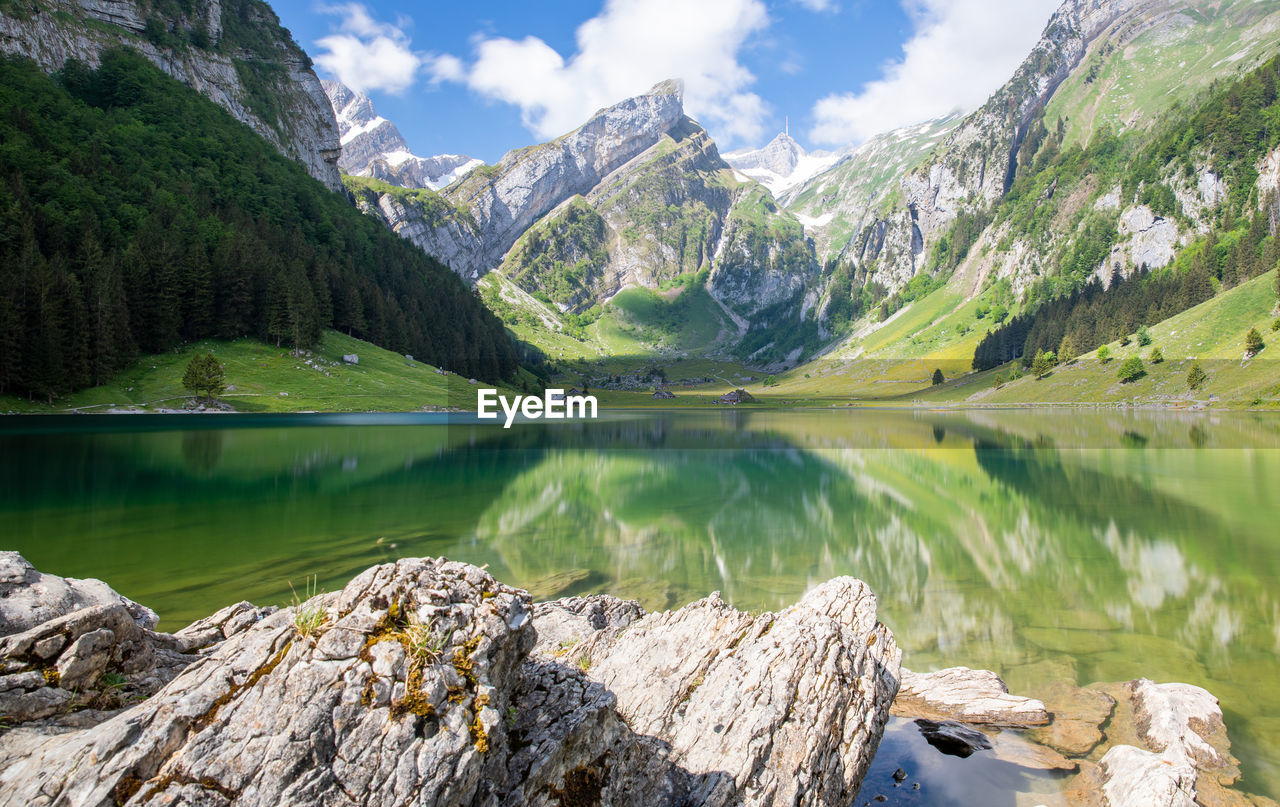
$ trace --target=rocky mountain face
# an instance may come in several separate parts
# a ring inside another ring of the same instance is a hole
[[[463,155],[446,154],[423,158],[411,153],[406,141],[393,123],[377,114],[370,99],[364,94],[352,90],[339,82],[324,79],[322,85],[336,116],[341,136],[342,154],[338,166],[348,174],[372,178],[405,188],[427,188],[438,190],[450,184],[474,168],[483,165],[483,161]]]
[[[555,304],[561,312],[581,313],[630,285],[655,288],[674,279],[706,272],[700,280],[740,332],[800,320],[813,303],[821,269],[797,219],[781,210],[761,185],[738,179],[703,128],[683,114],[680,84],[664,81],[649,92],[601,111],[582,127],[551,142],[508,153],[497,165],[474,170],[438,194],[392,190],[353,179],[350,183],[365,210],[382,217],[389,226],[473,281],[496,269],[523,289]]]
[[[978,110],[967,116],[892,132],[867,142],[847,160],[784,197],[815,239],[824,258],[838,258],[859,267],[861,279],[893,292],[919,273],[938,271],[938,248],[961,213],[980,220],[985,211],[993,211],[1050,138],[1056,149],[1087,142],[1099,126],[1120,132],[1152,124],[1173,102],[1188,99],[1216,77],[1230,77],[1277,51],[1275,31],[1280,29],[1280,3],[1156,2],[1152,0],[1067,0],[1049,20],[1042,37],[1009,81]],[[1176,249],[1203,226],[1198,217],[1224,197],[1221,181],[1202,158],[1202,166],[1189,178],[1170,177],[1170,184],[1192,223],[1180,224],[1133,199],[1120,199],[1120,190],[1077,187],[1076,207],[1087,202],[1109,215],[1120,236],[1107,261],[1098,261],[1098,273],[1108,275],[1117,263],[1123,275],[1141,266],[1166,266]],[[1009,279],[1015,291],[1056,270],[1051,257],[1071,243],[1078,218],[1062,216],[1045,243],[1032,243],[1009,229],[986,232],[985,243],[1005,245],[984,259],[977,273]],[[859,161],[859,153],[872,154],[894,153],[894,171],[880,171],[883,160]]]
[[[807,234],[816,241],[819,256],[824,259],[839,256],[855,236],[880,239],[887,237],[889,228],[887,219],[902,203],[901,180],[916,166],[960,123],[961,116],[954,115],[877,135],[848,153],[834,166],[789,189],[780,196],[780,201],[804,224]],[[912,235],[909,227],[904,234]]]
[[[340,146],[337,127],[326,97],[305,53],[296,45],[269,6],[258,0],[195,0],[187,12],[141,0],[38,0],[27,4],[7,4],[0,13],[0,52],[30,57],[51,73],[73,58],[96,67],[102,50],[121,45],[136,49],[167,74],[203,93],[274,145],[283,154],[301,163],[310,174],[335,190],[341,187],[337,164]]]
[[[744,149],[728,152],[724,156],[725,161],[744,175],[764,185],[778,198],[820,173],[827,170],[842,158],[842,154],[826,152],[809,153],[785,132],[781,132],[761,149]]]

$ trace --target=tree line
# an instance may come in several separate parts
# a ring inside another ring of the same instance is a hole
[[[47,398],[106,381],[140,353],[158,353],[192,340],[249,336],[302,348],[314,346],[330,327],[459,373],[489,379],[508,377],[516,370],[516,349],[500,323],[454,273],[359,211],[344,197],[330,191],[215,104],[166,76],[139,55],[122,48],[104,53],[97,71],[71,60],[57,76],[47,76],[30,60],[0,58],[0,391]]]

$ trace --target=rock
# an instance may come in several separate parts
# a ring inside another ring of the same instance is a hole
[[[77,690],[91,685],[106,669],[111,660],[111,653],[116,641],[116,634],[106,627],[82,634],[59,658],[55,668],[59,676],[61,686],[65,689]]]
[[[101,580],[65,578],[39,572],[17,552],[0,551],[0,637],[22,632],[48,621],[80,609],[111,604],[121,604],[140,627],[154,629],[159,620],[155,612],[120,595]],[[42,653],[54,652],[51,644],[42,649]]]
[[[900,688],[892,710],[895,715],[906,717],[925,717],[937,719],[953,719],[968,723],[1007,726],[1035,726],[1048,724],[1050,719],[1043,703],[1033,699],[1010,695],[1004,683],[994,672],[955,667],[922,675],[903,669]]]
[[[1119,745],[1110,749],[1100,762],[1104,803],[1108,807],[1196,807],[1196,772],[1189,762],[1175,753],[1160,755],[1131,746]]]
[[[1053,717],[1051,725],[1035,729],[1029,734],[1032,738],[1064,754],[1079,757],[1085,756],[1104,739],[1102,727],[1114,712],[1116,701],[1109,695],[1096,689],[1077,687],[1063,681],[1042,688],[1036,691],[1051,712]]]
[[[1127,684],[1133,701],[1136,728],[1140,737],[1149,748],[1157,752],[1171,751],[1186,756],[1201,770],[1228,766],[1234,763],[1225,750],[1228,746],[1222,712],[1215,697],[1203,688],[1181,683],[1157,684],[1147,679],[1138,679]]]
[[[977,751],[992,749],[992,744],[988,737],[978,730],[954,721],[935,721],[922,718],[913,721],[930,745],[947,755],[967,758]]]
[[[245,630],[278,610],[275,606],[259,608],[245,601],[223,608],[211,616],[200,619],[172,634],[172,647],[183,654],[215,644],[231,637]]]
[[[1015,765],[1033,770],[1060,773],[1070,773],[1078,771],[1081,767],[1078,762],[1068,759],[1060,753],[1046,746],[1027,741],[1013,732],[1002,731],[993,740],[993,753],[996,758]]]
[[[876,600],[862,582],[837,577],[783,612],[753,616],[733,610],[716,595],[677,611],[643,616],[637,604],[604,597],[573,598],[533,608],[527,593],[502,585],[478,568],[442,560],[408,559],[366,570],[339,592],[273,613],[240,603],[168,637],[134,625],[122,606],[100,607],[89,620],[84,610],[55,621],[74,637],[63,654],[68,672],[95,669],[100,658],[125,664],[120,633],[147,644],[158,661],[185,645],[199,651],[182,657],[189,664],[145,701],[119,712],[89,710],[0,734],[0,803],[269,805],[324,803],[470,805],[590,803],[846,805],[853,797],[876,749],[897,683],[899,654],[891,634],[876,619]],[[16,693],[34,714],[76,708],[68,691],[49,686],[43,674],[28,669],[0,677],[0,694]],[[4,649],[24,651],[47,637],[51,624],[3,640]],[[584,654],[557,657],[555,636],[577,637]],[[545,633],[535,654],[535,621]]]
[[[671,796],[688,790],[688,802],[702,804],[842,804],[855,793],[879,742],[896,683],[900,654],[889,631],[876,621],[876,600],[863,582],[838,577],[811,592],[789,610],[752,617],[732,609],[716,594],[676,611],[647,615],[627,627],[635,605],[602,598],[580,598],[572,605],[554,605],[605,627],[573,645],[566,659],[617,697],[616,711],[632,732],[662,742],[664,762],[677,766],[680,775],[664,775],[662,786],[637,781],[629,790],[635,803],[670,803]],[[542,612],[535,619],[542,633]],[[543,653],[550,641],[540,638]]]

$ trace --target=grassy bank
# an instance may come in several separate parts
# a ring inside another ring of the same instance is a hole
[[[104,413],[114,411],[157,411],[182,408],[193,396],[180,384],[185,369],[192,356],[210,350],[224,365],[228,389],[218,398],[241,412],[301,412],[420,411],[449,405],[448,388],[467,384],[467,379],[443,374],[431,366],[334,331],[327,331],[320,347],[295,357],[291,349],[251,339],[223,342],[208,340],[187,345],[168,353],[141,357],[109,383],[57,399],[53,404],[0,395],[0,412],[23,413]],[[358,355],[359,364],[346,365],[343,355]]]

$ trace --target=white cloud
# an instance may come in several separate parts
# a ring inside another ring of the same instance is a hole
[[[837,11],[840,9],[834,0],[795,0],[795,2],[809,10],[816,12]]]
[[[1038,40],[1051,14],[1061,0],[902,0],[903,6],[914,23],[914,34],[903,46],[902,57],[885,64],[881,78],[866,84],[857,93],[833,94],[819,100],[812,109],[816,123],[810,134],[813,141],[829,144],[859,142],[884,131],[944,115],[956,109],[970,110],[978,107],[1008,79]]]
[[[685,109],[725,142],[757,139],[764,133],[765,103],[748,89],[756,79],[736,58],[750,36],[770,23],[762,0],[608,0],[602,12],[576,29],[577,51],[567,59],[537,37],[480,39],[476,47],[476,59],[467,76],[467,85],[482,94],[520,107],[525,126],[540,137],[552,138],[583,124],[594,111],[643,92],[662,80],[675,77],[685,80]]]
[[[445,59],[457,60],[452,57],[434,57],[414,52],[410,47],[410,39],[403,29],[408,21],[401,19],[394,25],[376,21],[363,4],[350,3],[345,5],[321,7],[322,12],[342,16],[337,33],[318,39],[316,44],[324,50],[314,59],[316,63],[343,83],[358,91],[382,90],[394,93],[401,93],[413,84],[420,70],[425,66],[437,80],[456,77],[460,64],[440,64]]]

